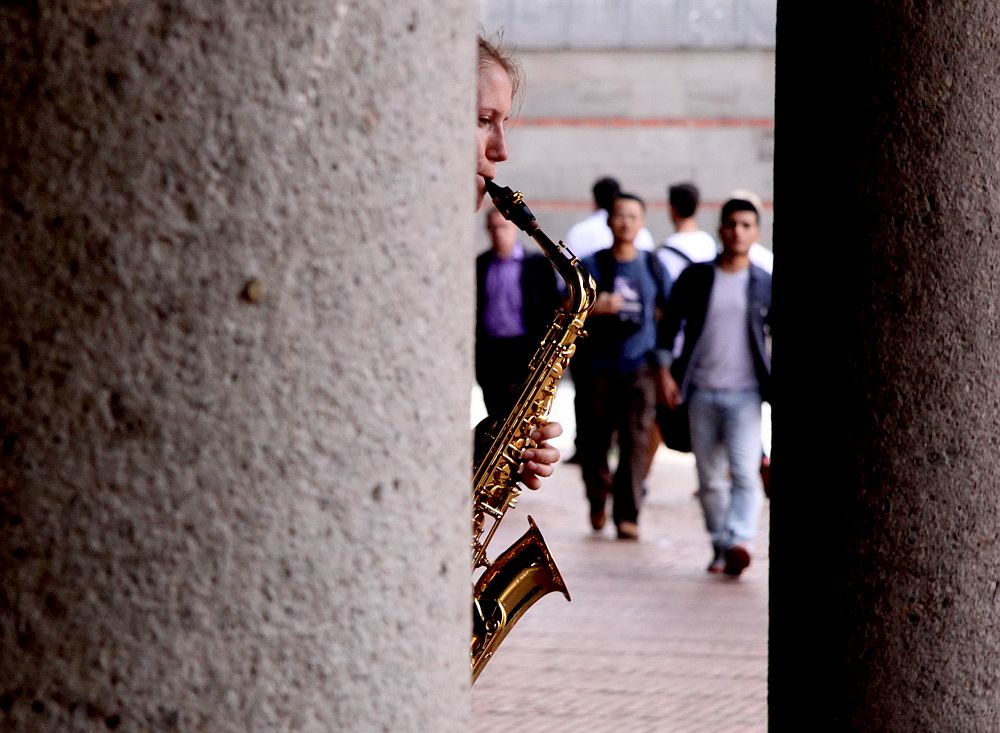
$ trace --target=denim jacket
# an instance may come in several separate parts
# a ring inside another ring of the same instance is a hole
[[[657,347],[661,355],[661,363],[668,364],[676,335],[683,329],[684,341],[680,355],[671,363],[671,373],[681,390],[682,396],[686,401],[690,391],[690,367],[694,360],[705,324],[715,272],[715,263],[699,263],[687,267],[679,276],[672,289],[668,303],[659,325]],[[771,275],[751,263],[748,288],[747,328],[753,360],[762,400],[770,401],[770,357],[769,350],[771,294]]]

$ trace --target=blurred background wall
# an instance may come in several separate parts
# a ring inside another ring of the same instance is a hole
[[[479,0],[481,28],[489,35],[501,33],[506,46],[514,50],[526,72],[525,92],[507,136],[512,159],[503,165],[497,182],[522,191],[545,232],[552,238],[563,238],[571,225],[592,211],[591,185],[604,174],[618,178],[624,188],[647,200],[647,225],[658,243],[673,230],[666,209],[666,189],[669,183],[690,179],[701,188],[703,202],[698,218],[702,228],[716,235],[719,208],[732,189],[750,188],[764,201],[760,241],[769,248],[772,240],[774,61],[776,0]],[[481,220],[477,229],[476,250],[489,246]]]

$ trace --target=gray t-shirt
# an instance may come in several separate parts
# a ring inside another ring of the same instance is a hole
[[[747,314],[748,302],[749,268],[734,272],[726,272],[716,267],[705,324],[697,349],[697,361],[693,364],[692,383],[696,388],[736,390],[754,388],[758,386],[749,339]]]

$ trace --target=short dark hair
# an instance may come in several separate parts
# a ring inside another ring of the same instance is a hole
[[[627,200],[634,201],[639,203],[643,211],[647,210],[644,200],[638,195],[626,192],[619,192],[614,198],[612,205],[613,208],[614,203],[620,200]]]
[[[754,213],[756,222],[759,224],[760,214],[756,206],[749,200],[737,198],[731,198],[724,203],[721,209],[720,216],[720,223],[724,223],[728,217],[737,212],[748,211]]]
[[[692,182],[684,182],[669,186],[668,191],[668,202],[675,211],[678,217],[686,219],[692,217],[695,213],[698,207],[700,200],[700,193],[698,188]]]
[[[593,198],[597,207],[610,212],[614,199],[620,194],[620,184],[614,177],[602,177],[595,182],[592,188]]]

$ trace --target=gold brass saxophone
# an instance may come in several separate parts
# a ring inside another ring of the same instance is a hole
[[[513,626],[534,602],[550,592],[559,591],[569,600],[568,590],[534,520],[528,516],[529,530],[492,562],[486,557],[488,547],[507,510],[515,506],[520,495],[519,472],[523,452],[533,446],[529,435],[547,421],[559,381],[576,349],[574,342],[581,334],[586,317],[597,296],[594,279],[562,242],[553,243],[541,230],[520,193],[486,180],[486,188],[498,210],[537,242],[565,282],[568,295],[530,361],[528,372],[512,410],[495,420],[478,439],[485,450],[478,452],[473,481],[472,571],[485,568],[473,587],[473,628],[470,648],[473,684]]]

